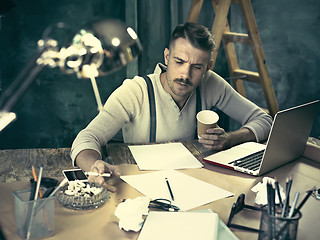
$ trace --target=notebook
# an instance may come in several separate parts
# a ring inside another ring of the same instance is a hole
[[[219,218],[217,214],[212,212],[213,213],[191,212],[174,212],[154,211],[150,211],[145,221],[142,229],[137,240],[180,240],[178,239],[189,240],[199,239],[206,240],[218,240],[218,230]]]
[[[283,165],[300,157],[304,152],[305,146],[312,128],[316,113],[319,104],[319,100],[314,101],[278,112],[275,116],[266,145],[254,142],[249,142],[238,145],[231,148],[211,155],[203,158],[203,161],[225,167],[252,175],[259,176],[264,174]]]

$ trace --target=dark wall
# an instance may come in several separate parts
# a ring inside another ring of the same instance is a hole
[[[97,107],[90,81],[86,79],[79,79],[74,75],[64,75],[57,69],[46,68],[36,79],[14,110],[18,119],[0,133],[0,148],[70,147],[76,134],[97,114]],[[101,17],[114,18],[125,20],[125,0],[92,0],[88,1],[78,0],[13,0],[16,6],[1,19],[0,39],[1,65],[0,79],[2,83],[2,89],[6,89],[13,80],[37,52],[37,42],[47,27],[58,22],[64,22],[69,25],[71,32],[77,31],[86,23]],[[120,85],[126,74],[124,70],[106,77],[97,78],[97,82],[103,102],[113,90]]]
[[[280,109],[297,105],[320,97],[319,75],[317,69],[320,64],[320,50],[319,46],[320,30],[320,2],[315,0],[282,0],[278,1],[261,0],[252,2],[270,73],[275,89]],[[90,82],[84,79],[79,79],[74,75],[64,75],[57,69],[46,69],[37,78],[32,86],[14,110],[18,116],[17,120],[0,133],[0,149],[11,148],[70,147],[75,136],[97,113],[96,103]],[[126,20],[126,9],[133,7],[134,0],[67,0],[14,0],[16,7],[4,14],[0,21],[0,80],[4,91],[17,75],[34,55],[37,50],[37,43],[46,27],[60,21],[68,23],[72,30],[76,31],[85,23],[100,17],[111,17]],[[191,0],[181,0],[147,1],[137,0],[138,33],[144,48],[143,54],[139,59],[139,75],[152,72],[156,63],[163,60],[163,50],[166,46],[172,29],[172,23],[183,23],[186,19]],[[126,68],[107,77],[102,77],[97,79],[102,101],[105,101],[112,91],[121,84],[126,75]],[[210,0],[205,0],[204,5],[198,21],[210,28],[214,17]],[[228,68],[222,48],[221,47],[215,69],[222,77],[228,77]],[[265,104],[260,91],[256,85],[248,85],[248,98],[261,106]],[[240,54],[239,61],[242,66],[249,69],[254,68],[248,53],[250,49],[238,46]],[[230,15],[231,24],[236,30],[243,31],[242,19],[238,10],[234,7]],[[320,110],[312,133],[311,136],[320,136]]]
[[[320,64],[320,2],[316,0],[282,0],[276,1],[261,0],[257,1],[251,1],[256,18],[259,31],[264,50],[271,79],[274,87],[280,110],[288,108],[314,100],[320,99],[320,76],[318,71]],[[239,45],[237,49],[241,57],[239,60],[240,67],[246,69],[256,71],[251,54],[251,49]],[[263,94],[262,89],[255,84],[247,84],[248,98],[262,106],[266,107],[266,103],[261,97]],[[231,12],[231,23],[235,31],[244,31],[244,27],[242,17],[238,8],[234,7]],[[312,137],[320,137],[320,108],[318,112],[311,135]]]

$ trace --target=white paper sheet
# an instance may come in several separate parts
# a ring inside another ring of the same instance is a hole
[[[181,143],[168,143],[164,144],[141,145],[135,146],[128,146],[140,170],[153,170],[176,169],[199,168],[204,167],[191,153],[182,143]]]
[[[182,212],[169,212],[151,211],[148,215],[140,234],[137,240],[176,240],[180,239],[187,240],[193,240],[197,239],[206,240],[217,240],[219,218],[216,213]]]
[[[129,184],[143,194],[149,197],[153,200],[159,198],[163,198],[171,200],[171,197],[165,179],[166,177],[170,184],[174,198],[171,204],[178,206],[182,210],[188,210],[211,202],[220,199],[234,195],[234,194],[218,187],[195,178],[174,170],[163,170],[150,173],[135,175],[121,176],[121,179]]]

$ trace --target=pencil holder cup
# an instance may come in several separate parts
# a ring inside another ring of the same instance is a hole
[[[30,201],[30,189],[24,190],[13,192],[15,205],[15,213],[16,229],[18,233],[22,239],[36,239],[48,237],[54,235],[54,196],[46,198],[38,198],[40,199]]]
[[[302,216],[300,211],[294,216],[290,218],[285,217],[281,217],[281,213],[280,209],[276,209],[275,214],[269,214],[267,207],[261,207],[261,215],[260,230],[258,240],[267,240],[271,239],[275,240],[293,240],[297,239],[298,222]]]

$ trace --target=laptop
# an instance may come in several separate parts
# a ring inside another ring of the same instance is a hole
[[[204,161],[213,164],[225,167],[252,175],[259,176],[279,167],[302,156],[304,152],[307,140],[311,131],[319,103],[319,99],[315,101],[311,102],[278,112],[275,116],[266,145],[264,144],[253,142],[249,142],[238,145],[226,150],[218,152],[209,156],[203,158]]]

